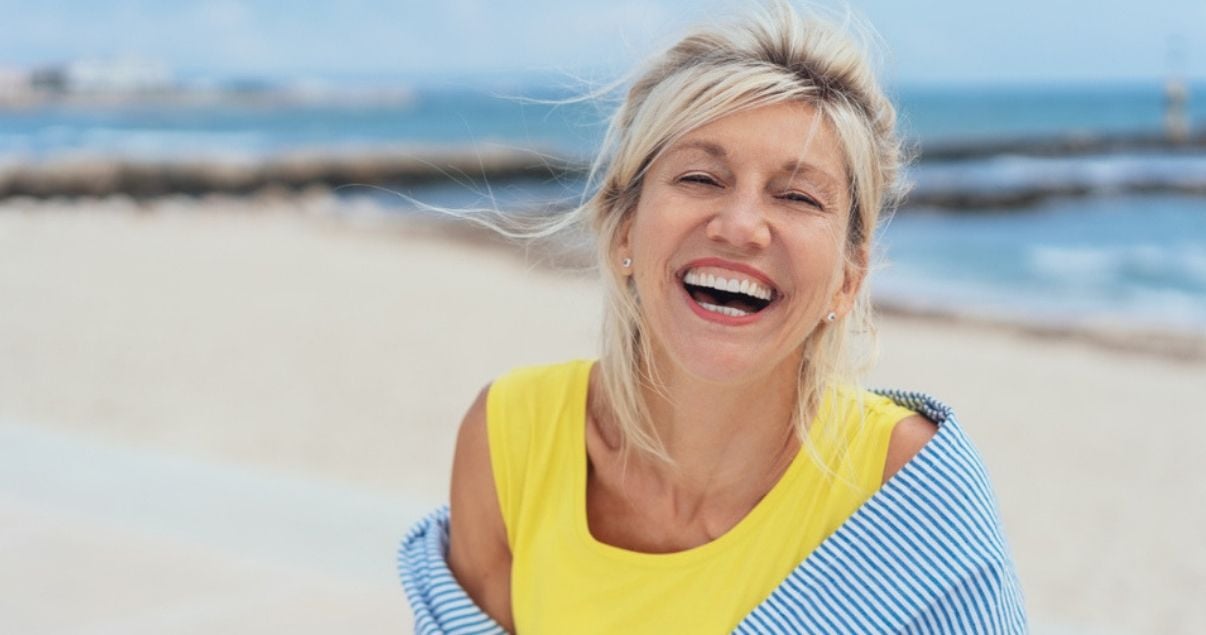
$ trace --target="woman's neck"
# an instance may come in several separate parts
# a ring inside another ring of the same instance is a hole
[[[641,471],[652,478],[651,484],[677,506],[685,508],[698,507],[705,500],[723,505],[753,504],[775,484],[799,449],[794,423],[797,386],[796,362],[786,359],[781,366],[763,376],[736,384],[720,384],[699,379],[668,364],[659,365],[660,390],[646,387],[643,392],[653,426],[675,466],[655,462],[643,462]]]

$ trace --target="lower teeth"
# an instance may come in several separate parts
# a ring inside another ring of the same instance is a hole
[[[700,306],[709,311],[718,313],[734,317],[739,317],[749,315],[750,313],[736,308],[716,305],[704,302],[697,302]]]

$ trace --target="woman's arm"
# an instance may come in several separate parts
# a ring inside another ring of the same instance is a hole
[[[478,606],[508,632],[513,632],[510,598],[511,553],[492,475],[487,429],[486,404],[489,386],[481,391],[462,421],[457,440],[452,472],[450,504],[451,514],[448,564],[456,579]]]

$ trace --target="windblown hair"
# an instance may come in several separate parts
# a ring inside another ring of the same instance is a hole
[[[624,452],[635,449],[672,464],[650,421],[641,386],[658,389],[659,383],[639,302],[620,271],[615,253],[627,221],[636,209],[646,171],[659,155],[686,133],[729,114],[771,104],[794,101],[809,104],[835,131],[842,147],[852,204],[845,248],[846,266],[866,269],[873,252],[871,243],[883,211],[892,209],[903,192],[897,182],[903,154],[895,129],[896,111],[879,87],[864,50],[836,27],[815,15],[803,16],[785,0],[774,0],[757,14],[734,24],[699,29],[647,63],[628,91],[625,100],[614,116],[591,174],[599,188],[572,215],[572,220],[587,223],[595,232],[606,297],[600,364],[606,397],[620,430]],[[805,342],[799,374],[795,423],[797,434],[815,460],[821,461],[806,432],[827,390],[856,385],[873,362],[875,339],[867,284],[863,284],[851,311],[837,322],[820,324]],[[838,435],[837,427],[818,421],[829,434]]]
[[[603,331],[600,361],[605,397],[620,431],[622,453],[626,458],[633,449],[673,466],[650,420],[642,389],[661,390],[639,301],[619,266],[616,251],[628,222],[636,210],[646,172],[660,154],[689,132],[730,114],[777,103],[792,102],[808,104],[836,132],[844,158],[851,204],[845,248],[845,266],[866,271],[873,255],[871,243],[883,212],[893,209],[903,192],[897,178],[903,161],[894,108],[878,84],[865,50],[841,29],[816,14],[799,12],[787,0],[768,0],[759,10],[737,22],[696,29],[639,68],[624,100],[612,118],[601,151],[590,169],[588,195],[576,209],[534,229],[510,231],[493,222],[477,220],[509,236],[521,238],[545,237],[575,228],[593,230],[605,293]],[[805,342],[798,378],[794,424],[798,438],[824,471],[834,476],[844,444],[836,423],[843,414],[834,409],[829,421],[815,421],[840,453],[826,461],[810,442],[808,428],[828,391],[857,386],[874,361],[875,337],[868,286],[863,284],[850,312],[836,322],[819,324]]]

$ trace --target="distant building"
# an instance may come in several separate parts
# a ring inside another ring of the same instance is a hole
[[[170,71],[162,63],[140,60],[119,60],[111,61],[89,60],[81,60],[70,63],[66,69],[68,84],[74,92],[101,92],[134,93],[159,92],[171,89],[173,83]]]
[[[22,74],[22,78],[12,87],[14,93],[24,93],[34,100],[84,98],[124,99],[128,96],[139,96],[168,93],[177,88],[168,67],[154,61],[124,59],[120,60],[79,60],[66,64],[42,66]],[[7,93],[7,86],[0,70],[0,89]]]
[[[59,94],[67,92],[67,82],[66,75],[63,69],[58,67],[38,68],[31,72],[29,78],[29,84],[30,88],[40,93]]]
[[[1183,141],[1188,138],[1190,130],[1187,105],[1188,97],[1188,89],[1184,82],[1177,80],[1169,80],[1165,87],[1165,128],[1167,136],[1174,141]]]
[[[18,91],[25,91],[29,89],[29,78],[27,73],[16,68],[0,67],[0,93],[6,94]]]
[[[24,70],[7,67],[0,67],[0,106],[8,106],[25,104],[35,99],[35,92],[31,82],[30,74]]]

